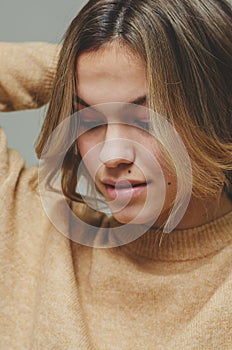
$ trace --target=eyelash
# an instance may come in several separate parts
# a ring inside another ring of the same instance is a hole
[[[104,121],[86,121],[80,120],[79,126],[80,125],[82,127],[83,127],[88,130],[93,129],[99,128],[100,127],[106,124],[105,123]]]
[[[99,128],[105,125],[106,125],[105,121],[88,121],[80,120],[79,126],[83,128],[88,131],[91,130]],[[145,130],[149,131],[150,127],[150,122],[138,120],[135,120],[134,123],[140,128],[144,130]]]
[[[148,131],[150,128],[150,122],[148,121],[142,122],[144,121],[138,120],[136,120],[136,124],[141,128]]]

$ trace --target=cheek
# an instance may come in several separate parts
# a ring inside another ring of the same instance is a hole
[[[149,168],[149,164],[154,158],[154,161],[158,163],[163,172],[164,175],[168,173],[168,169],[170,169],[166,160],[166,157],[162,150],[162,146],[160,144],[152,135],[148,135],[146,138],[140,139],[138,137],[138,142],[142,145],[147,152],[149,156],[147,159],[148,166]],[[145,159],[146,159],[146,157],[142,158]],[[151,157],[151,161],[150,159]]]
[[[78,147],[82,160],[82,166],[85,166],[92,178],[94,178],[98,169],[100,164],[99,159],[99,151],[98,147],[95,142],[94,143],[91,139],[84,137],[86,136],[80,136],[78,140]]]
[[[99,145],[100,146],[104,140],[104,128],[102,127],[97,127],[80,133],[77,139],[77,142],[78,148],[82,158],[84,158],[87,154],[92,153],[90,154],[95,154],[99,151],[98,146]]]
[[[151,141],[152,147],[152,151],[155,156],[157,160],[157,161],[162,169],[164,175],[168,182],[168,179],[173,182],[175,182],[174,179],[176,179],[176,175],[175,166],[172,158],[163,146],[157,141],[153,141],[153,144]]]
[[[89,148],[86,142],[85,141],[83,136],[79,136],[78,139],[77,144],[79,152],[82,158],[83,159],[88,151],[88,147]]]
[[[90,135],[86,134],[82,134],[82,135],[78,137],[77,143],[80,154],[83,160],[87,159],[96,153],[96,145],[95,138]]]
[[[173,197],[175,197],[177,189],[177,177],[175,169],[175,167],[171,158],[160,143],[154,139],[150,138],[150,150],[155,157],[156,160],[162,170],[166,186],[166,194],[169,199],[173,200]]]

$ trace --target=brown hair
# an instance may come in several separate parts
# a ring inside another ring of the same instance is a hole
[[[146,66],[149,108],[166,117],[176,128],[180,133],[183,141],[186,145],[192,162],[193,174],[193,192],[195,196],[213,195],[224,184],[229,194],[232,177],[232,121],[231,112],[232,90],[232,11],[231,4],[225,0],[111,0],[90,0],[83,8],[72,22],[66,33],[60,57],[51,100],[47,113],[36,147],[36,151],[39,158],[51,133],[62,121],[73,113],[73,98],[77,93],[75,80],[76,76],[76,65],[79,55],[84,52],[95,51],[104,46],[116,41],[128,47],[142,58]],[[79,200],[80,198],[76,192],[77,178],[77,171],[80,161],[76,143],[71,146],[66,154],[62,167],[62,186],[64,194],[70,199]],[[59,144],[54,150],[54,154],[60,150],[64,144],[61,137]],[[69,130],[71,137],[75,134],[77,130]]]

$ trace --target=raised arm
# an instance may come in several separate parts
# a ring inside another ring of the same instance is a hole
[[[10,43],[0,42],[0,111],[13,111],[17,110],[38,108],[49,102],[57,63],[60,46],[55,44],[42,43],[38,42],[28,43]]]

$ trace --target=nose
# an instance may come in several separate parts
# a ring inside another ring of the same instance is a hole
[[[115,168],[121,165],[128,165],[134,163],[135,153],[134,145],[132,140],[127,137],[125,132],[126,126],[121,124],[108,124],[107,127],[105,137],[99,156],[101,162],[110,168]]]

